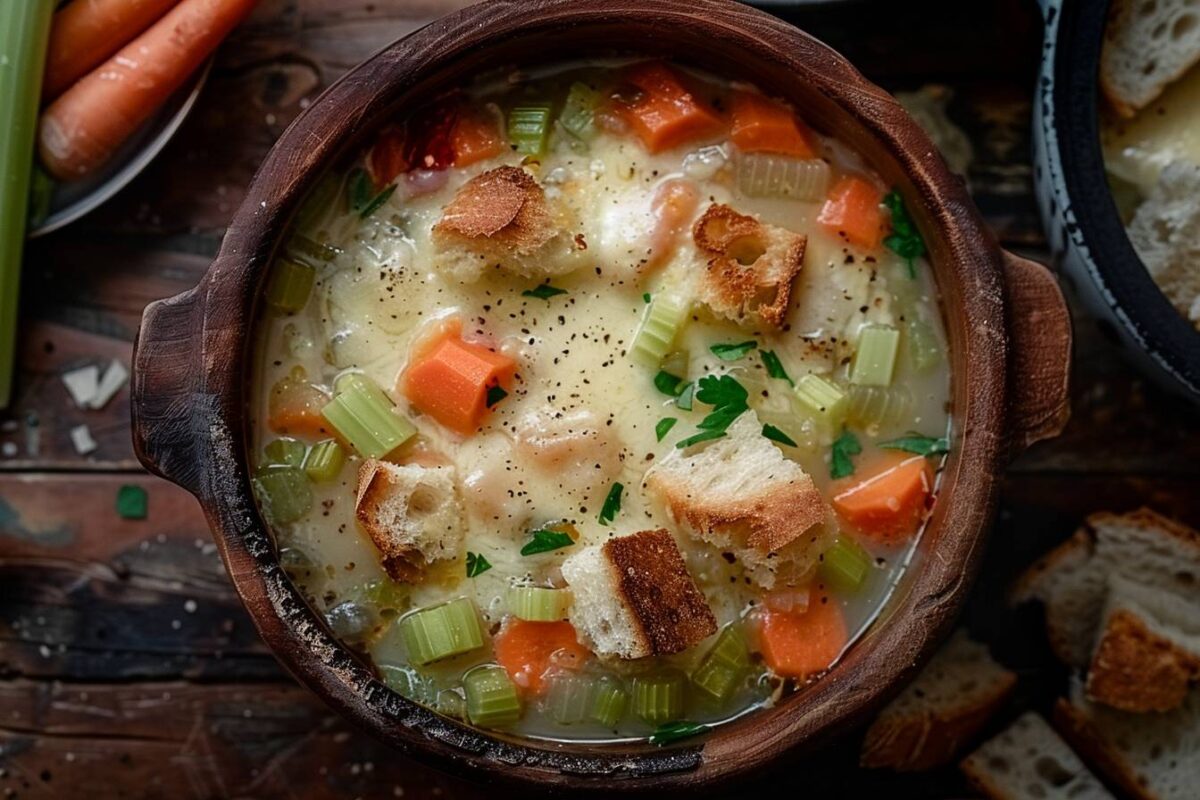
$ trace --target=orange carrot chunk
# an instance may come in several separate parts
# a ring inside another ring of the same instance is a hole
[[[510,616],[493,639],[495,659],[506,671],[513,682],[523,694],[538,695],[546,688],[545,675],[554,667],[578,670],[589,653],[579,642],[573,626],[568,622],[531,622]]]
[[[272,387],[268,400],[268,425],[276,434],[304,437],[321,438],[331,436],[331,429],[321,412],[330,399],[326,393],[302,378],[288,375]]]
[[[259,0],[183,0],[176,7],[96,69],[74,84],[45,110],[39,128],[39,152],[43,162],[53,176],[64,181],[75,180],[96,170],[199,68],[230,31],[247,16]]]
[[[756,93],[745,91],[738,91],[733,94],[731,139],[742,152],[763,152],[791,156],[803,159],[811,159],[817,156],[812,144],[812,134],[799,120],[791,108]]]
[[[401,392],[406,395],[414,408],[432,417],[442,425],[462,435],[469,435],[479,428],[489,407],[488,394],[512,381],[517,366],[512,359],[479,345],[460,340],[456,329],[452,331],[435,341],[416,357],[402,379]]]
[[[882,241],[884,221],[881,205],[883,193],[869,181],[856,176],[846,176],[839,180],[832,188],[817,220],[836,236],[844,237],[851,244],[869,250],[877,249]]]
[[[848,641],[846,625],[840,606],[829,596],[813,588],[810,593],[807,611],[798,614],[767,610],[763,616],[760,631],[760,646],[765,662],[779,676],[805,680],[828,669],[841,653]]]
[[[454,166],[465,166],[494,157],[505,151],[506,141],[495,120],[490,114],[464,109],[458,116],[451,135],[451,145],[454,152]]]
[[[639,91],[633,100],[618,102],[617,110],[651,153],[655,153],[678,146],[688,141],[715,136],[724,125],[716,112],[690,92],[672,70],[659,62],[647,62],[633,68],[627,76],[627,81]]]
[[[896,453],[884,457],[868,476],[837,492],[832,499],[833,507],[845,522],[867,535],[876,537],[884,541],[897,541],[911,536],[916,530],[926,511],[926,502],[932,488],[932,475],[925,457]]]

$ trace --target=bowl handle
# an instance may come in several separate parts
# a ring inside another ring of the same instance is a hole
[[[200,487],[201,473],[198,445],[212,436],[208,423],[212,416],[205,413],[204,371],[200,363],[200,350],[205,334],[203,328],[204,282],[198,286],[173,297],[153,302],[145,308],[134,346],[131,398],[132,433],[135,453],[146,468],[194,493]]]
[[[1009,411],[1007,443],[1010,457],[1015,457],[1035,442],[1056,436],[1063,430],[1070,416],[1069,382],[1072,346],[1072,331],[1070,315],[1063,295],[1053,274],[1043,265],[1006,252],[1004,256],[1004,279],[1006,295],[1007,323],[1010,340],[1009,363]]]

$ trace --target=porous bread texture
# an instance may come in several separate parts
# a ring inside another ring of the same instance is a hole
[[[1069,698],[1060,698],[1054,712],[1054,723],[1062,734],[1089,763],[1132,797],[1142,800],[1195,800],[1200,782],[1200,691],[1190,691],[1182,705],[1168,713],[1133,713],[1117,710],[1088,700],[1083,685],[1076,681],[1072,685]]]
[[[1156,283],[1179,312],[1200,330],[1200,165],[1175,160],[1165,167],[1149,196],[1137,209],[1128,229],[1128,235],[1137,254]],[[1200,15],[1200,2],[1195,11]]]
[[[1027,711],[1009,727],[983,745],[961,762],[960,767],[970,782],[982,793],[993,800],[1112,800],[1112,796],[1072,750],[1038,714]]]
[[[581,266],[582,239],[572,233],[573,217],[564,203],[550,204],[543,188],[532,175],[518,167],[503,165],[470,178],[457,192],[432,230],[436,268],[462,282],[476,281],[486,269],[496,267],[527,278],[542,279],[563,274]]]
[[[713,203],[693,225],[693,239],[705,266],[699,285],[699,299],[715,313],[739,324],[764,325],[776,328],[782,327],[788,309],[793,281],[802,269],[807,237],[736,212],[728,205]]]
[[[729,427],[723,437],[683,451],[674,450],[647,473],[644,486],[662,501],[676,523],[692,536],[734,556],[756,583],[769,590],[781,576],[786,581],[803,579],[817,563],[821,553],[830,545],[836,528],[829,507],[809,475],[797,463],[785,458],[776,445],[762,435],[762,426],[753,411],[744,411]]]
[[[400,465],[368,458],[360,467],[355,510],[356,519],[379,551],[381,564],[389,576],[399,582],[415,582],[421,579],[426,568],[435,561],[458,559],[464,535],[463,509],[459,496],[454,467],[445,466]]]
[[[1100,63],[1100,86],[1107,100],[1119,115],[1128,118],[1157,98],[1170,83],[1183,75],[1200,57],[1200,6],[1193,0],[1114,0],[1110,6]]]
[[[938,652],[912,683],[880,713],[867,732],[861,750],[860,765],[870,768],[889,768],[899,771],[921,771],[949,763],[967,742],[972,739],[1008,698],[1016,684],[1016,675],[994,661],[985,645],[973,641],[960,629]]]
[[[716,632],[716,620],[705,598],[689,574],[677,545],[668,530],[656,529],[614,538],[601,545],[588,547],[567,558],[561,566],[561,572],[571,589],[573,599],[568,619],[597,655],[631,659],[682,652]]]

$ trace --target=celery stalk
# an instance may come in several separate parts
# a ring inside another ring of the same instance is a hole
[[[483,634],[474,604],[470,599],[464,597],[408,614],[397,622],[411,662],[419,666],[423,666],[445,658],[474,650],[483,646]]]
[[[737,625],[729,625],[723,629],[712,647],[704,657],[692,675],[692,680],[696,687],[718,702],[723,703],[733,694],[739,681],[743,678],[750,665],[749,653],[744,639]]]
[[[517,152],[524,155],[540,156],[545,153],[551,120],[551,109],[549,104],[536,104],[516,107],[509,112],[507,129],[509,141],[515,146]]]
[[[336,386],[337,394],[322,410],[322,414],[340,435],[361,455],[368,458],[380,458],[391,452],[416,434],[416,429],[409,420],[395,411],[392,402],[380,388],[366,377],[358,374],[348,374],[339,378]]]
[[[8,0],[0,5],[0,408],[7,408],[11,395],[14,365],[20,270],[27,223],[34,148],[44,67],[51,20],[55,7],[54,0]]]
[[[870,386],[889,386],[892,382],[901,333],[895,327],[884,325],[867,325],[860,334],[850,371],[850,381],[855,384]]]
[[[668,294],[659,294],[650,302],[641,325],[635,336],[629,352],[631,358],[644,366],[652,368],[658,367],[671,352],[674,344],[691,313],[691,304],[685,299]]]
[[[599,677],[593,686],[591,709],[588,715],[590,719],[612,729],[624,716],[628,703],[628,695],[619,679],[607,676]]]
[[[330,482],[336,479],[340,473],[345,462],[345,454],[340,444],[335,439],[328,439],[313,445],[304,461],[304,469],[310,480],[317,483]]]
[[[633,701],[634,713],[650,725],[658,725],[679,719],[683,712],[684,702],[684,680],[682,675],[673,671],[636,677],[633,683]]]
[[[565,618],[571,595],[565,590],[540,587],[510,587],[507,594],[507,608],[514,616],[527,621],[557,621]]]
[[[843,534],[839,534],[831,547],[823,553],[819,570],[821,578],[834,588],[846,592],[852,592],[858,589],[867,578],[872,566],[872,557],[853,539]]]
[[[517,721],[521,714],[521,704],[515,687],[503,667],[493,664],[476,667],[465,674],[463,678],[468,718],[472,724],[483,727],[501,727]]]

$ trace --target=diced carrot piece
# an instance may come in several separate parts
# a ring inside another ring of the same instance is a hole
[[[840,606],[828,595],[814,587],[810,594],[807,611],[797,614],[768,610],[764,613],[759,630],[760,649],[767,665],[779,676],[803,680],[827,670],[840,655],[848,642],[848,633]]]
[[[506,149],[506,141],[495,120],[489,115],[464,109],[457,118],[451,136],[451,144],[454,151],[454,166],[462,167],[497,156]]]
[[[407,145],[407,138],[404,128],[396,126],[390,126],[383,129],[377,137],[369,153],[367,160],[368,171],[375,186],[387,186],[410,168],[405,152]]]
[[[414,359],[402,378],[401,392],[407,396],[413,407],[430,416],[446,427],[463,435],[469,435],[478,429],[487,411],[489,390],[509,383],[515,374],[516,364],[514,360],[478,344],[466,342],[459,338],[457,325],[414,355]]]
[[[926,502],[932,490],[933,477],[925,456],[894,453],[885,457],[869,472],[868,476],[835,493],[832,502],[834,508],[845,522],[865,534],[886,541],[895,541],[909,537],[915,532],[926,511]]]
[[[294,436],[320,438],[331,435],[329,426],[321,412],[330,399],[326,393],[301,378],[289,375],[279,381],[272,387],[268,400],[268,426],[277,434]]]
[[[883,237],[884,219],[881,207],[882,192],[870,182],[857,176],[845,176],[833,186],[817,220],[834,234],[842,236],[852,244],[868,250],[878,249]]]
[[[588,650],[579,643],[575,630],[569,622],[531,622],[510,616],[493,639],[493,647],[496,660],[506,671],[511,679],[523,694],[539,695],[546,687],[545,674],[554,667],[578,669],[589,655]]]
[[[799,120],[791,108],[756,93],[745,91],[738,91],[733,94],[731,139],[742,152],[761,152],[785,155],[803,159],[810,159],[816,156],[811,133]]]
[[[618,103],[617,110],[652,154],[678,146],[688,141],[713,136],[719,133],[724,124],[716,112],[690,92],[672,70],[659,62],[648,62],[632,68],[627,77],[628,81],[641,92],[633,101]]]

